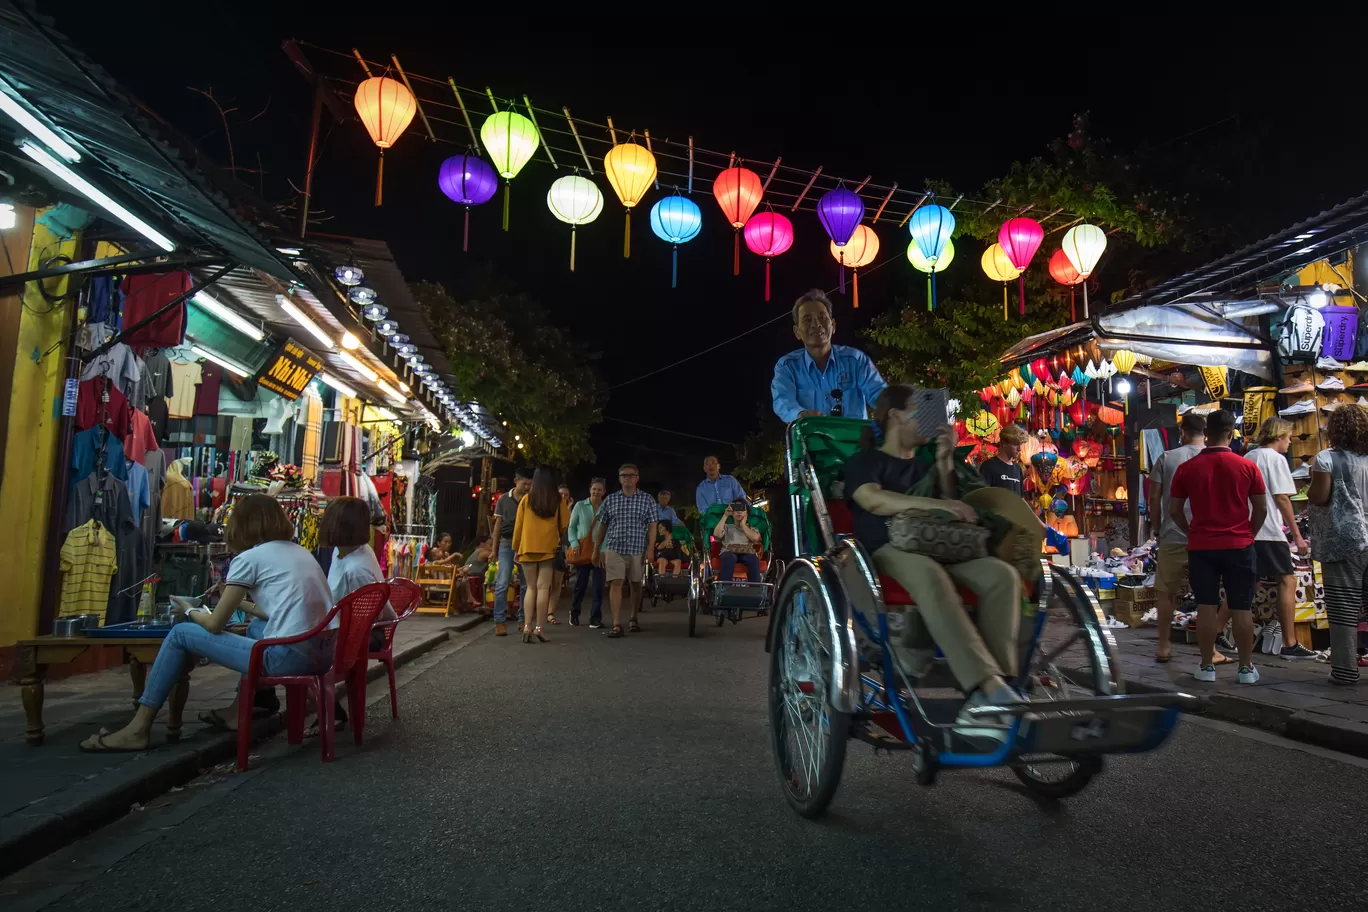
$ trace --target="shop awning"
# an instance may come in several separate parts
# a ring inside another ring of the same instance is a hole
[[[1029,361],[1040,355],[1057,349],[1070,347],[1093,337],[1094,329],[1090,322],[1079,322],[1043,332],[1023,339],[1004,352],[1000,359],[1004,364],[1013,365]]]
[[[1096,317],[1098,344],[1105,349],[1128,349],[1139,354],[1183,364],[1221,365],[1269,380],[1273,380],[1273,361],[1268,340],[1262,336],[1256,318],[1229,316],[1220,306],[1203,304],[1175,304],[1166,306],[1146,306]]]

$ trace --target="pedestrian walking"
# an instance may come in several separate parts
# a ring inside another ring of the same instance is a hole
[[[655,499],[638,488],[640,477],[638,467],[629,463],[621,466],[618,473],[621,490],[608,496],[600,509],[594,529],[594,556],[596,565],[604,569],[609,588],[613,625],[607,636],[614,638],[622,638],[621,611],[624,586],[632,582],[632,603],[628,629],[632,632],[640,632],[639,617],[645,564],[653,560],[658,505]]]
[[[1321,563],[1331,643],[1331,683],[1343,685],[1357,684],[1363,659],[1359,656],[1358,628],[1364,608],[1364,593],[1368,591],[1368,410],[1356,405],[1344,405],[1332,412],[1326,426],[1330,448],[1319,453],[1314,460],[1308,497],[1311,507],[1311,555]]]
[[[1188,460],[1174,473],[1168,514],[1187,535],[1190,580],[1198,606],[1198,637],[1202,660],[1194,675],[1198,681],[1216,681],[1214,651],[1220,629],[1218,617],[1223,585],[1230,613],[1239,663],[1237,677],[1239,684],[1256,684],[1260,676],[1252,661],[1253,641],[1252,605],[1257,578],[1254,545],[1255,531],[1262,526],[1267,514],[1264,480],[1256,464],[1231,452],[1230,445],[1236,421],[1232,412],[1221,408],[1208,417],[1206,429],[1207,444],[1200,453]]]
[[[1295,641],[1295,622],[1297,579],[1283,523],[1291,532],[1296,550],[1303,555],[1309,554],[1308,546],[1297,525],[1290,498],[1296,491],[1286,454],[1289,449],[1293,427],[1289,421],[1275,416],[1264,421],[1257,433],[1256,446],[1244,456],[1258,465],[1265,485],[1267,516],[1257,531],[1254,544],[1259,578],[1275,580],[1278,586],[1277,612],[1282,636],[1281,657],[1292,659],[1314,659],[1316,653]]]
[[[572,511],[568,535],[576,566],[570,620],[571,626],[579,626],[582,602],[590,584],[594,587],[589,627],[596,630],[603,626],[604,569],[592,562],[594,526],[606,493],[606,481],[602,478],[594,478],[591,482],[589,499],[576,503]]]
[[[1023,473],[1019,459],[1022,446],[1030,439],[1028,433],[1017,424],[1009,424],[1001,429],[997,451],[995,455],[985,460],[980,467],[980,475],[987,486],[1002,488],[1020,496],[1023,491]]]
[[[518,503],[531,487],[532,475],[529,469],[518,469],[515,474],[514,487],[502,496],[495,505],[491,536],[497,543],[497,574],[495,583],[494,616],[496,636],[506,636],[507,606],[507,595],[516,561],[513,545]],[[524,572],[518,567],[520,593],[524,599],[527,591]],[[519,605],[516,619],[521,623],[524,619],[523,605]]]
[[[518,504],[513,542],[513,548],[520,567],[524,573],[527,587],[523,600],[525,618],[522,629],[523,643],[532,643],[534,637],[543,642],[549,641],[543,630],[543,621],[551,615],[551,600],[560,594],[552,590],[555,558],[569,523],[569,510],[558,492],[554,468],[540,465],[535,471],[529,492]]]

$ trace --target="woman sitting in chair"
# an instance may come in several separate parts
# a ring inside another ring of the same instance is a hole
[[[673,536],[673,530],[668,520],[662,520],[658,525],[659,530],[656,545],[656,568],[660,576],[680,576],[683,561],[688,554],[688,547],[681,541],[676,541]]]
[[[944,654],[951,671],[969,699],[965,707],[1021,701],[1004,677],[1015,674],[1020,613],[1020,582],[1015,568],[993,556],[945,566],[924,555],[900,550],[890,545],[887,519],[909,509],[938,510],[967,521],[978,521],[974,509],[959,500],[911,496],[907,493],[930,471],[939,472],[941,492],[955,493],[953,464],[955,441],[952,427],[945,427],[937,439],[935,466],[914,459],[915,450],[928,439],[919,434],[913,412],[914,386],[894,384],[881,391],[874,409],[874,418],[864,432],[861,450],[846,461],[844,472],[846,497],[851,509],[855,535],[872,556],[878,571],[902,584],[917,605],[915,617],[909,616],[900,642],[892,647],[905,672],[918,673],[932,654],[920,633],[927,631]],[[977,629],[956,591],[957,583],[977,594]]]

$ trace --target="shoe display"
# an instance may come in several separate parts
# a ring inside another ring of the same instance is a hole
[[[1341,379],[1332,376],[1325,378],[1316,384],[1316,388],[1325,391],[1344,391],[1345,385]]]
[[[1347,369],[1347,366],[1342,362],[1336,359],[1327,357],[1323,357],[1317,360],[1316,365],[1317,369],[1323,371],[1342,371]]]
[[[1360,396],[1356,404],[1360,406],[1368,407],[1368,397]]]
[[[1368,393],[1368,383],[1356,383],[1346,388],[1348,392]]]
[[[1314,399],[1304,399],[1284,409],[1280,410],[1279,414],[1283,417],[1296,417],[1311,414],[1315,412],[1317,407]]]
[[[1328,413],[1331,413],[1348,403],[1333,401],[1320,406],[1321,411]]]
[[[1302,380],[1279,390],[1279,393],[1285,395],[1297,395],[1312,392],[1314,388],[1309,380]]]
[[[1310,463],[1305,463],[1291,471],[1291,477],[1295,480],[1309,480],[1311,476],[1311,468]]]
[[[1237,683],[1249,685],[1257,683],[1260,677],[1257,669],[1251,665],[1247,666],[1241,665],[1238,670],[1237,675]]]
[[[1361,373],[1368,373],[1368,361],[1361,360],[1348,365],[1345,370],[1352,372]]]

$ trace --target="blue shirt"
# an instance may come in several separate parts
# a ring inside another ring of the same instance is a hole
[[[659,506],[658,511],[658,520],[662,522],[668,520],[672,526],[682,524],[674,508],[670,506]]]
[[[97,461],[102,461],[107,471],[122,482],[127,482],[128,474],[122,441],[101,425],[73,434],[71,473],[70,479],[72,483],[79,482],[96,471]]]
[[[739,499],[747,499],[744,489],[734,477],[726,474],[720,474],[715,482],[706,478],[698,485],[696,492],[696,506],[700,513],[705,512],[710,505],[717,504],[728,504]]]
[[[150,506],[149,476],[144,466],[133,460],[126,460],[126,469],[128,473],[127,486],[135,523],[141,524],[143,513]]]
[[[842,389],[842,412],[844,416],[865,419],[886,383],[869,357],[857,348],[833,344],[825,371],[820,371],[806,349],[799,349],[780,358],[776,364],[771,389],[774,413],[785,423],[795,421],[801,411],[816,411],[829,415],[835,402],[830,393],[833,389]]]
[[[654,531],[659,506],[651,495],[639,490],[629,497],[619,490],[609,495],[600,507],[598,521],[607,528],[602,545],[604,550],[612,551],[620,555],[641,555],[646,551],[648,530]]]

